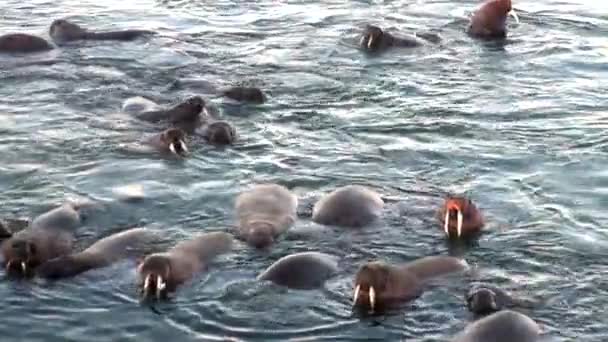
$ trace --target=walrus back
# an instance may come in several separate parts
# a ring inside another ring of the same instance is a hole
[[[278,231],[283,231],[288,229],[295,220],[297,213],[297,207],[298,201],[296,196],[292,194],[289,190],[279,185],[273,184],[261,184],[248,191],[241,193],[237,198],[235,205],[235,209],[241,228],[248,225],[251,222],[259,221],[272,223]]]
[[[190,240],[185,241],[178,244],[169,251],[169,254],[175,256],[181,256],[196,257],[196,260],[202,264],[210,262],[214,258],[231,250],[233,245],[233,238],[230,234],[223,232],[214,232],[201,234]]]
[[[424,280],[454,272],[465,271],[468,267],[468,266],[465,260],[447,256],[428,256],[403,265],[400,269],[406,270],[416,275],[420,280]]]
[[[513,311],[507,310],[490,315],[471,324],[462,332],[455,337],[451,342],[535,342],[539,341],[540,335],[540,327],[529,317]]]

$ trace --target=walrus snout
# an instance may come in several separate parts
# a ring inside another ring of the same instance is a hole
[[[361,308],[368,309],[373,312],[383,305],[382,300],[382,293],[386,290],[389,274],[388,266],[380,262],[370,262],[360,267],[360,268],[356,275],[354,283],[353,306]]]
[[[170,151],[174,154],[178,156],[184,157],[190,152],[185,141],[186,135],[181,129],[175,128],[170,128],[162,133],[162,139],[167,145]]]
[[[498,306],[496,302],[496,293],[490,289],[486,288],[478,288],[473,290],[468,294],[467,299],[467,305],[470,311],[479,314],[486,314],[495,312],[499,310]]]
[[[65,19],[55,19],[51,24],[49,30],[49,34],[55,42],[67,42],[81,39],[85,37],[87,31],[78,25],[69,21]]]
[[[159,255],[153,255],[146,258],[138,268],[139,278],[140,278],[139,287],[142,299],[154,299],[159,300],[167,297],[169,279],[171,271],[170,261],[166,257]]]
[[[455,232],[457,238],[459,238],[474,234],[480,230],[484,225],[482,216],[480,212],[470,199],[463,197],[454,197],[450,196],[446,200],[442,208],[439,213],[440,218],[443,225],[443,230],[447,237],[452,237]]]
[[[380,47],[384,34],[383,30],[379,27],[372,25],[367,25],[365,28],[363,33],[359,42],[360,47],[366,50],[375,51]]]
[[[247,240],[249,244],[256,248],[261,249],[271,245],[274,243],[273,229],[270,225],[258,223],[253,225],[248,236]]]
[[[223,121],[216,121],[209,124],[206,128],[206,132],[205,136],[208,142],[215,144],[229,145],[233,143],[235,139],[236,133],[234,127],[227,122]]]
[[[198,119],[206,104],[202,97],[198,96],[193,96],[178,104],[170,110],[170,121],[174,124],[181,123],[185,121],[193,121]]]
[[[7,274],[14,276],[20,276],[24,277],[30,275],[35,263],[36,246],[32,242],[21,240],[18,240],[10,242],[10,246],[5,250],[5,267]]]

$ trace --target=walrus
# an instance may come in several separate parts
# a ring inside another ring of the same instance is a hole
[[[188,155],[189,151],[185,141],[186,139],[186,133],[182,130],[178,128],[168,128],[162,132],[153,135],[145,140],[144,143],[165,154],[172,154],[180,157],[184,157]]]
[[[233,243],[233,239],[230,234],[222,232],[213,232],[201,234],[190,240],[184,241],[179,243],[164,253],[156,253],[147,256],[137,268],[138,278],[138,285],[143,299],[155,299],[160,300],[168,297],[168,294],[175,291],[177,287],[193,278],[196,274],[202,271],[211,261],[215,257],[231,250]]]
[[[367,310],[372,313],[392,307],[397,304],[416,299],[423,293],[425,283],[432,278],[454,272],[465,271],[468,267],[465,260],[447,256],[429,256],[404,264],[394,265],[381,261],[374,261],[363,264],[359,269],[354,280],[353,306],[359,309]]]
[[[258,248],[264,248],[271,245],[277,237],[287,230],[295,223],[298,201],[297,197],[286,188],[276,184],[258,184],[252,188],[238,195],[235,202],[235,210],[238,221],[239,236],[244,239],[252,246]]]
[[[75,231],[82,223],[79,204],[67,203],[41,215],[34,219],[29,227],[16,233],[10,238],[2,242],[1,248],[4,259],[4,267],[9,275],[30,276],[37,266],[51,259],[71,253]]]
[[[424,41],[415,36],[405,36],[399,37],[383,30],[378,26],[367,24],[364,28],[363,32],[359,41],[359,46],[364,50],[370,52],[380,52],[386,50],[391,47],[401,47],[405,48],[414,47],[418,47],[424,45]],[[436,43],[440,40],[439,36],[428,33],[426,34],[420,34],[422,38]]]
[[[527,316],[517,312],[505,310],[490,315],[476,321],[468,326],[451,341],[456,342],[534,342],[540,341],[541,329],[536,322]]]
[[[338,272],[338,265],[335,257],[327,254],[316,252],[302,252],[284,256],[275,262],[258,276],[257,279],[263,281],[270,281],[278,285],[293,289],[306,290],[321,287],[327,279],[334,275]]]
[[[485,284],[477,284],[469,289],[465,295],[468,310],[478,315],[486,315],[509,308],[522,307],[533,307],[534,302],[524,299],[516,298],[504,290],[497,287]]]
[[[325,225],[331,225],[356,228],[365,226],[369,224],[380,217],[382,210],[384,206],[384,202],[379,194],[365,187],[358,185],[349,185],[337,189],[321,198],[313,207],[312,220],[317,223]]]
[[[108,40],[129,41],[134,40],[145,35],[150,35],[156,33],[152,31],[132,29],[116,31],[97,32],[91,31],[65,19],[56,19],[51,24],[49,30],[49,34],[55,43],[58,44],[80,40]]]
[[[53,279],[72,277],[90,270],[98,268],[106,267],[131,255],[135,256],[138,251],[142,253],[146,246],[156,240],[157,235],[151,230],[143,228],[134,228],[111,235],[96,242],[81,252],[62,256],[48,261],[40,265],[36,270],[37,275],[44,278]]]
[[[208,117],[208,121],[204,123],[200,130],[201,134],[206,141],[212,144],[221,145],[229,145],[234,143],[237,137],[236,128],[228,122],[223,120],[215,120]]]
[[[169,108],[157,108],[153,102],[146,100],[148,102],[142,102],[140,97],[127,100],[123,106],[123,111],[132,114],[138,119],[149,122],[154,123],[166,122],[173,127],[179,128],[184,131],[190,133],[200,126],[202,122],[201,114],[205,107],[205,101],[199,96],[193,96]],[[137,103],[138,101],[142,103]]]
[[[55,48],[47,41],[43,38],[25,33],[11,33],[0,36],[0,52],[5,53],[33,53],[47,51]]]
[[[222,95],[236,101],[253,103],[257,104],[261,104],[265,102],[266,98],[264,94],[261,89],[255,87],[233,86],[235,87],[230,87],[221,91]]]
[[[513,16],[518,23],[519,19],[516,13],[512,8],[511,0],[488,0],[475,11],[470,19],[467,29],[468,34],[474,37],[490,39],[504,39],[507,35],[506,21],[509,14]]]
[[[437,218],[441,223],[444,231],[447,237],[466,238],[474,236],[480,232],[484,225],[484,220],[480,211],[470,199],[462,196],[456,196],[448,195],[443,204],[437,213]]]

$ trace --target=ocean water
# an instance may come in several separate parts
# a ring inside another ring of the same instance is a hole
[[[33,217],[71,197],[85,197],[99,201],[113,201],[113,188],[131,184],[143,185],[146,201],[113,206],[94,216],[77,234],[79,249],[126,225],[146,225],[166,232],[168,246],[201,231],[231,230],[235,195],[257,182],[274,182],[288,186],[306,207],[322,194],[346,184],[367,184],[389,199],[383,218],[369,227],[355,231],[318,226],[305,217],[269,251],[259,252],[240,244],[180,291],[173,301],[150,307],[139,304],[135,287],[134,259],[63,281],[13,281],[0,274],[0,335],[7,341],[341,341],[370,340],[401,341],[447,341],[474,319],[464,307],[463,294],[473,280],[499,285],[518,295],[540,298],[540,305],[526,311],[554,341],[608,341],[608,283],[604,277],[608,247],[608,158],[608,6],[602,0],[514,1],[521,23],[509,22],[509,39],[502,44],[474,41],[464,33],[468,15],[479,3],[468,0],[367,1],[33,0],[3,0],[0,6],[0,34],[18,31],[45,36],[52,19],[69,18],[90,29],[141,28],[158,31],[157,37],[125,43],[84,43],[25,57],[0,56],[0,198],[3,217]],[[157,131],[120,112],[121,105],[128,97],[145,96],[167,106],[195,93],[203,96],[239,131],[239,141],[228,149],[199,144],[191,146],[192,156],[183,162],[168,161],[156,155],[132,154],[123,147]],[[398,264],[427,255],[461,255],[475,268],[473,273],[431,285],[422,297],[392,314],[367,319],[351,314],[352,278],[361,263],[379,258]],[[254,281],[257,274],[283,255],[306,250],[322,251],[339,257],[341,272],[316,291],[293,291]],[[488,230],[473,247],[447,245],[434,215],[446,192],[467,193],[484,212]],[[441,44],[412,49],[397,49],[372,57],[356,49],[357,34],[365,23],[375,23],[393,32],[411,33],[435,30],[444,38]],[[242,84],[257,86],[268,92],[268,102],[262,105],[239,105],[208,94],[198,81],[176,85],[176,80],[201,80],[218,87]]]

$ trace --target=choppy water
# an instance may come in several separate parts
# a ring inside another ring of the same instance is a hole
[[[66,16],[90,28],[133,27],[157,30],[161,36],[130,43],[85,44],[24,58],[0,57],[0,195],[3,216],[33,216],[71,196],[83,195],[102,200],[112,198],[112,187],[133,183],[143,184],[149,201],[108,213],[80,230],[80,243],[86,245],[120,225],[141,223],[163,227],[174,242],[198,231],[224,230],[231,227],[233,198],[253,182],[272,181],[287,185],[305,200],[341,185],[356,183],[370,185],[393,199],[382,221],[359,232],[325,229],[305,219],[267,254],[243,246],[216,261],[210,271],[182,289],[174,302],[160,305],[157,313],[138,304],[135,294],[133,260],[57,283],[0,281],[0,331],[3,339],[30,341],[174,341],[369,340],[445,341],[471,321],[461,297],[470,280],[490,281],[519,293],[544,298],[546,303],[528,312],[557,341],[608,341],[606,262],[607,251],[608,139],[604,137],[608,122],[608,6],[600,0],[515,1],[522,24],[513,25],[506,45],[473,41],[462,32],[467,14],[478,4],[474,1],[219,1],[85,0],[25,1],[3,0],[0,6],[0,33],[23,31],[44,35],[52,19]],[[138,94],[166,104],[199,92],[196,88],[171,89],[172,81],[185,78],[202,78],[219,86],[244,83],[260,86],[271,94],[267,105],[239,106],[211,97],[223,117],[235,124],[242,140],[230,149],[196,145],[193,157],[182,163],[126,153],[119,145],[136,141],[152,131],[119,112],[122,101]],[[463,254],[479,271],[467,279],[440,284],[396,314],[368,320],[350,316],[351,278],[360,263],[377,257],[399,263],[429,254]],[[340,256],[342,272],[319,291],[287,291],[253,281],[255,275],[284,254],[313,249]],[[488,231],[474,248],[454,251],[446,244],[432,216],[445,191],[468,192],[487,216]],[[444,45],[392,52],[369,58],[353,47],[355,33],[365,21],[403,32],[440,29]]]

